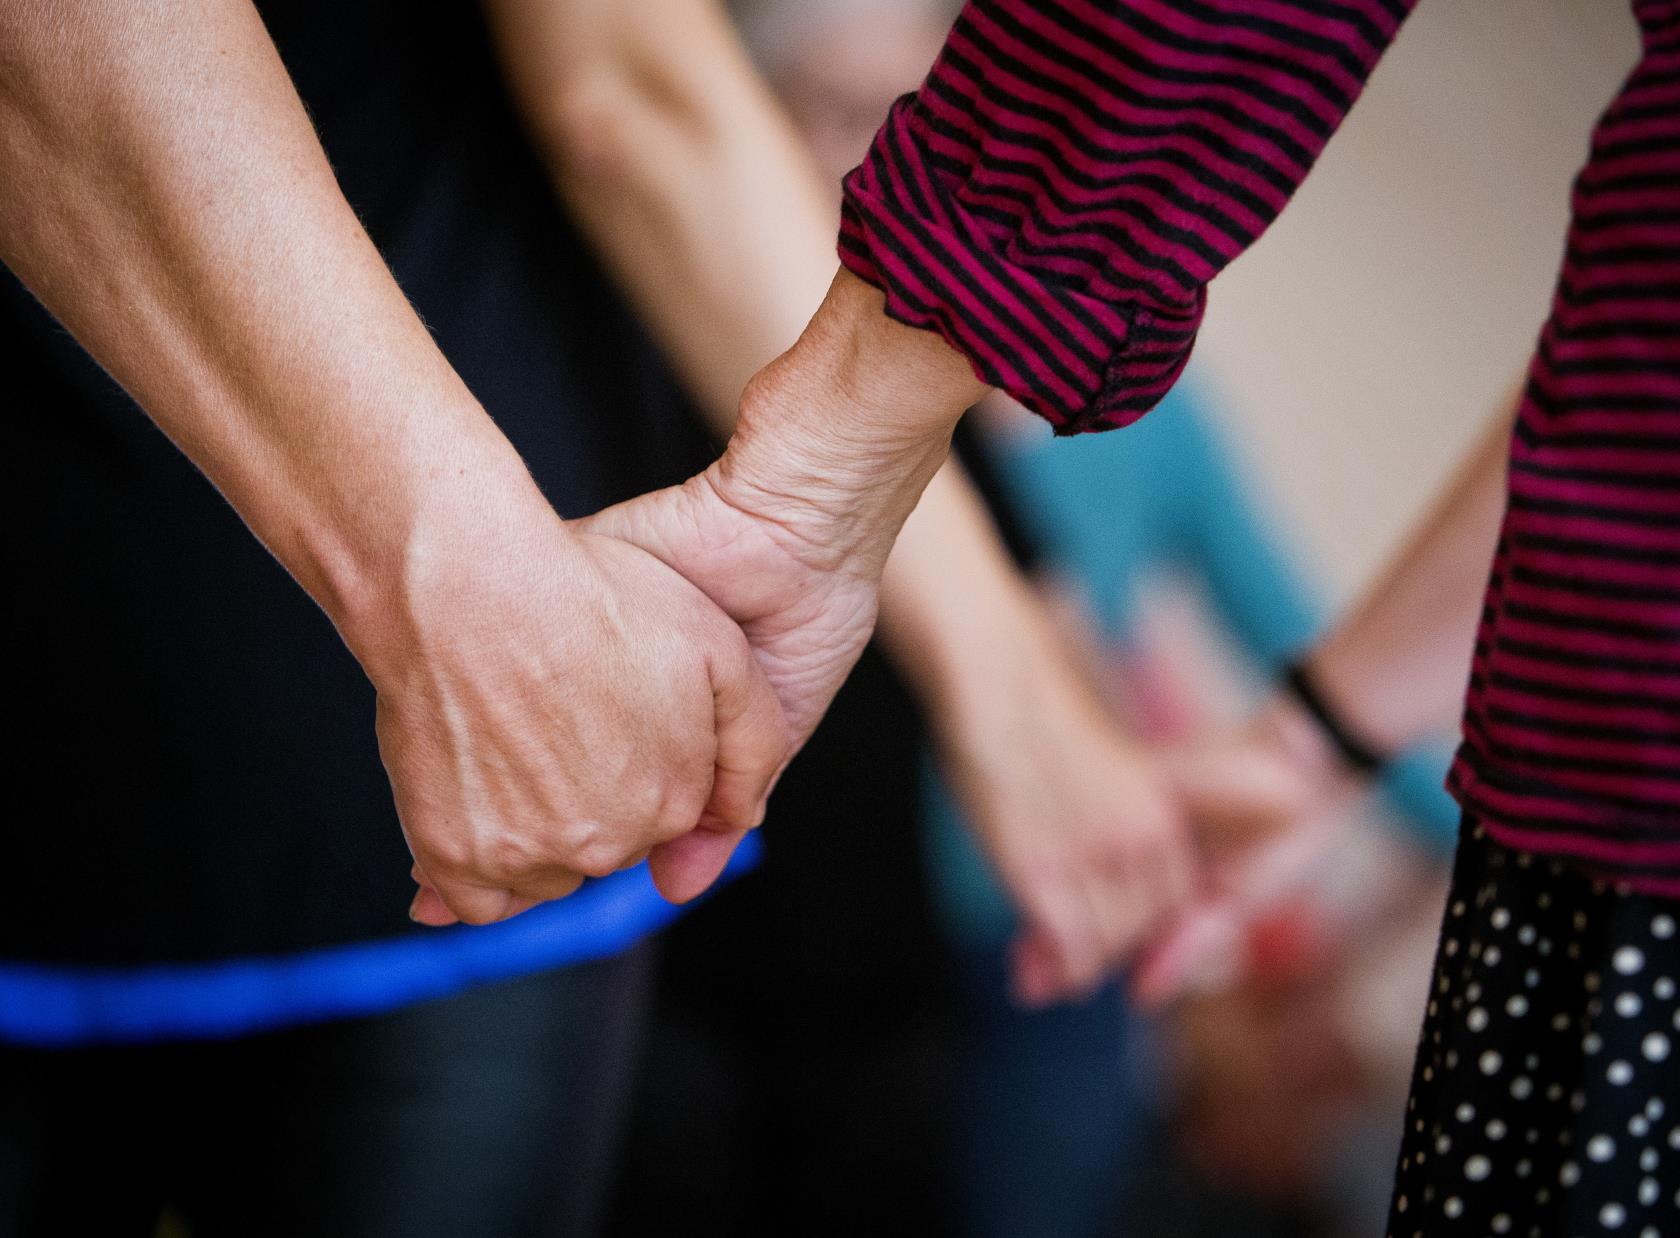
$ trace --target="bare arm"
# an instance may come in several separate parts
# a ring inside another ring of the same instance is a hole
[[[1378,752],[1393,752],[1449,729],[1460,715],[1477,622],[1504,503],[1507,452],[1516,398],[1494,421],[1407,543],[1361,601],[1305,660],[1312,684],[1346,730]],[[1319,854],[1313,843],[1337,798],[1357,792],[1361,785],[1315,718],[1290,694],[1279,692],[1236,739],[1175,755],[1175,782],[1219,877],[1176,931],[1143,963],[1138,979],[1141,997],[1158,1001],[1173,994],[1212,957],[1229,950],[1235,926],[1267,905],[1284,875]]]
[[[754,372],[795,342],[834,277],[836,205],[793,129],[753,65],[719,0],[666,0],[658,5],[605,0],[487,0],[508,75],[559,194],[679,370],[710,426],[723,438],[733,430],[742,389]],[[883,585],[883,633],[930,694],[945,687],[925,680],[933,665],[897,636],[900,626],[957,639],[968,603],[940,577],[940,536],[901,547]],[[960,467],[952,464],[921,504],[928,522],[973,543],[996,541]],[[1012,571],[1001,553],[974,552],[969,561],[999,587]]]
[[[1505,509],[1507,463],[1516,396],[1509,411],[1496,418],[1397,557],[1361,601],[1312,654],[1310,662],[1318,687],[1343,720],[1379,749],[1392,752],[1456,725],[1461,711],[1473,644],[1499,525]]]
[[[279,59],[249,4],[88,6],[11,4],[0,9],[0,158],[7,170],[0,196],[0,255],[216,484],[342,628],[356,629],[398,572],[428,472],[440,473],[431,501],[464,502],[485,475],[517,490],[523,470],[511,450],[437,352],[341,196]],[[459,454],[460,470],[435,469],[443,442]],[[319,294],[329,279],[340,295]]]
[[[712,428],[725,438],[734,426],[742,389],[752,374],[795,341],[833,279],[836,207],[789,122],[754,68],[719,0],[669,0],[657,5],[605,0],[488,0],[510,79],[559,194],[674,362]],[[941,548],[953,536],[976,546],[967,556],[971,568],[1001,590],[1014,574],[1003,553],[977,548],[997,541],[959,466],[950,465],[919,506],[948,536],[920,538],[896,552],[882,595],[883,632],[919,679],[935,670],[918,639],[974,630],[962,620],[972,608],[940,570]],[[896,639],[900,627],[915,628],[916,638]],[[930,694],[945,685],[924,682]]]
[[[1507,450],[1516,400],[1496,418],[1395,558],[1349,614],[1304,659],[1310,681],[1345,730],[1373,751],[1390,754],[1453,729],[1460,717],[1476,627],[1504,501]],[[1219,745],[1182,754],[1177,777],[1207,844],[1240,850],[1318,814],[1338,795],[1358,789],[1359,782],[1319,723],[1291,693],[1279,691],[1256,716],[1234,749]]]
[[[737,632],[694,591],[647,557],[567,531],[540,495],[516,454],[435,348],[338,190],[303,108],[255,11],[240,0],[164,0],[144,5],[0,3],[0,255],[221,490],[254,531],[329,614],[378,689],[380,741],[410,846],[455,915],[496,919],[692,829],[719,778],[711,807],[733,826],[750,821],[783,748],[773,707]],[[578,749],[623,756],[632,778],[577,759]]]

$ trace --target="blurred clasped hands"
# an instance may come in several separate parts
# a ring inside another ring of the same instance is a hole
[[[881,574],[896,535],[946,454],[955,420],[987,390],[937,336],[891,322],[873,289],[842,273],[801,341],[748,384],[735,434],[722,457],[697,478],[566,524],[533,491],[439,523],[447,532],[414,553],[400,604],[382,606],[380,623],[346,634],[378,690],[378,734],[420,887],[410,914],[427,925],[495,922],[646,858],[659,891],[676,902],[695,898],[718,877],[742,836],[761,822],[776,777],[811,734],[874,631]],[[1117,730],[1045,626],[1028,626],[1006,667],[935,726],[954,788],[1021,917],[1013,979],[1020,999],[1037,1004],[1085,993],[1134,958],[1139,995],[1162,1001],[1183,986],[1250,898],[1270,842],[1307,818],[1336,777],[1331,756],[1309,724],[1276,706],[1240,737],[1189,752],[1147,755]]]

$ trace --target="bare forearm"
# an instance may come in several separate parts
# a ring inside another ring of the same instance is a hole
[[[967,475],[951,460],[934,476],[895,544],[882,578],[879,635],[920,698],[940,716],[952,719],[983,711],[988,698],[1018,698],[1018,693],[1000,693],[999,677],[1032,664],[1036,655],[1048,654],[1056,644],[1045,615],[1029,584],[1010,559]]]
[[[488,5],[515,91],[561,198],[662,345],[720,437],[730,432],[743,385],[757,369],[794,342],[834,274],[835,207],[787,119],[754,68],[718,0],[666,0],[659,4],[624,4],[617,0],[494,0]]]
[[[1475,632],[1500,519],[1504,510],[1506,463],[1512,418],[1508,412],[1498,417],[1419,529],[1363,600],[1310,657],[1313,676],[1335,710],[1364,739],[1393,752],[1453,725],[1461,708]]]
[[[0,164],[0,255],[226,495],[250,526],[343,627],[369,606],[408,556],[426,512],[468,504],[487,470],[525,484],[519,462],[432,344],[345,202],[278,57],[253,9],[241,0],[113,6],[13,4],[0,9]]]

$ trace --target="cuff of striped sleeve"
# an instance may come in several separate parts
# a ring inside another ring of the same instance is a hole
[[[1062,435],[1112,429],[1134,422],[1166,395],[1187,362],[1205,304],[1205,288],[1199,288],[1189,309],[1141,301],[1117,301],[1093,296],[1077,269],[1081,263],[1041,247],[965,207],[957,179],[926,159],[913,95],[898,99],[864,162],[845,178],[839,246],[841,264],[884,293],[888,315],[913,327],[933,330],[967,357],[980,380],[1002,389],[1048,421]]]

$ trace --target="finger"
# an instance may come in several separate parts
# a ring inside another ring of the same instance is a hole
[[[1087,994],[1100,985],[1116,967],[1122,964],[1136,943],[1141,927],[1146,921],[1149,908],[1143,905],[1135,880],[1109,881],[1099,874],[1092,874],[1080,881],[1077,887],[1089,933],[1089,953],[1082,961],[1082,971],[1069,977],[1076,993]]]
[[[1141,1010],[1157,1009],[1194,990],[1206,986],[1234,959],[1241,937],[1240,918],[1228,901],[1215,899],[1191,905],[1162,939],[1148,946],[1140,957],[1130,976],[1129,994]]]
[[[409,915],[412,920],[430,927],[442,927],[458,923],[458,919],[448,907],[436,889],[422,879],[420,886],[411,904]]]
[[[1175,919],[1194,894],[1196,878],[1195,858],[1184,830],[1174,829],[1155,838],[1136,861],[1136,868],[1130,878],[1131,893],[1139,912],[1139,923],[1135,930],[1134,950],[1142,939],[1155,938],[1170,930]]]
[[[757,827],[763,820],[768,794],[792,746],[787,722],[774,692],[740,630],[727,620],[719,619],[720,635],[707,654],[714,696],[714,719],[717,743],[712,792],[703,817],[715,819],[721,829],[740,831]]]
[[[697,897],[711,886],[722,873],[735,849],[747,831],[743,829],[730,830],[714,822],[715,828],[709,828],[704,822],[689,833],[655,847],[648,856],[649,872],[661,896],[674,903],[684,903]]]
[[[567,897],[582,885],[584,878],[576,873],[564,878],[546,879],[535,884],[524,883],[508,902],[498,919],[512,918],[537,905]],[[429,927],[442,927],[461,922],[436,889],[420,878],[421,883],[410,909],[410,918]]]
[[[1044,1004],[1076,994],[1088,986],[1100,969],[1096,930],[1083,897],[1065,881],[1028,916],[1027,955],[1038,982],[1019,995],[1030,1004]]]
[[[1162,758],[1181,808],[1194,827],[1203,846],[1221,850],[1238,850],[1269,839],[1292,824],[1308,808],[1308,794],[1298,773],[1272,754],[1244,747],[1167,754]]]
[[[1155,905],[1154,895],[1131,866],[1125,864],[1092,875],[1080,885],[1087,908],[1087,913],[1096,930],[1100,972],[1105,974],[1124,964],[1138,945],[1140,937],[1153,916]]]
[[[529,905],[561,899],[567,897],[579,889],[585,880],[584,876],[573,871],[559,868],[549,871],[524,875],[515,883],[510,892]]]
[[[1055,1001],[1060,983],[1060,964],[1053,945],[1045,935],[1029,927],[1023,930],[1010,947],[1010,977],[1012,996],[1017,1003],[1028,1008],[1040,1007]]]
[[[553,901],[545,898],[533,898],[518,894],[514,894],[509,900],[502,919],[511,919],[546,901]]]
[[[496,889],[460,882],[435,879],[432,888],[454,918],[467,923],[478,925],[496,922],[514,914],[515,896],[507,889]]]

